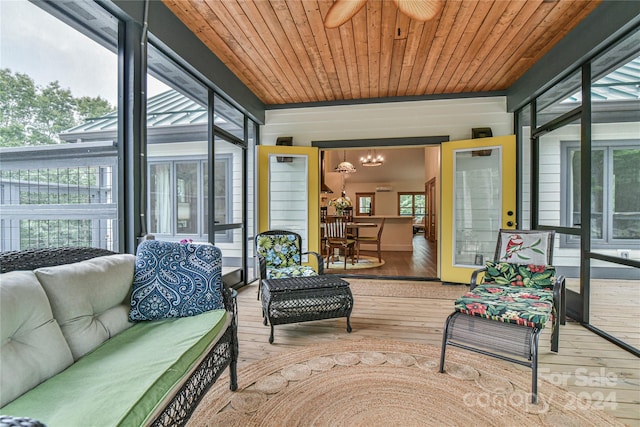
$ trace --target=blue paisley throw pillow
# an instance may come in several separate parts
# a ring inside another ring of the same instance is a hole
[[[221,264],[221,251],[213,245],[169,242],[149,240],[141,243],[137,251],[129,319],[134,321],[193,316],[206,311],[223,308]]]

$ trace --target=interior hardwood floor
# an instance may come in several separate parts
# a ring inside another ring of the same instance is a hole
[[[431,242],[424,238],[424,233],[419,233],[413,236],[413,251],[382,251],[382,258],[386,263],[379,267],[357,270],[332,269],[331,274],[347,275],[354,277],[360,276],[407,277],[414,277],[417,279],[434,279],[438,278],[437,271],[437,242]],[[377,258],[377,252],[374,250],[361,250],[360,254]],[[366,249],[375,248],[374,246],[368,245]]]
[[[348,278],[351,283],[361,282],[360,291],[354,290],[354,307],[351,319],[353,333],[347,333],[345,318],[275,326],[275,344],[268,344],[269,326],[263,326],[260,301],[256,301],[257,291],[257,282],[240,289],[237,297],[239,317],[239,341],[240,357],[238,369],[239,386],[243,388],[243,368],[255,361],[312,344],[337,340],[359,340],[369,338],[411,341],[440,347],[444,320],[451,313],[454,299],[466,291],[464,286],[443,285],[438,282],[419,282],[420,286],[430,287],[429,299],[394,290],[393,295],[377,296],[381,292],[366,292],[367,286],[381,286],[385,281]],[[540,338],[539,376],[567,389],[576,397],[572,403],[578,405],[589,404],[601,407],[627,425],[640,426],[640,366],[638,358],[596,335],[574,322],[569,322],[560,330],[560,351],[556,354],[550,351],[550,332],[548,327]],[[531,372],[528,368],[517,365],[512,365],[524,371]],[[637,328],[637,322],[625,326],[630,329]],[[544,384],[540,384],[540,393],[544,393]]]

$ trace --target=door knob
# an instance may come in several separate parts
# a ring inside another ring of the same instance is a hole
[[[513,221],[509,221],[505,224],[507,224],[507,226],[512,227],[510,226],[514,226],[514,222]]]

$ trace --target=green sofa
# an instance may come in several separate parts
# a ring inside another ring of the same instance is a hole
[[[49,426],[104,426],[183,425],[210,385],[230,366],[230,389],[236,390],[237,334],[235,303],[228,288],[223,287],[224,309],[207,311],[193,316],[138,322],[129,322],[129,306],[136,256],[67,248],[46,250],[34,257],[32,253],[0,254],[3,271],[11,270],[11,263],[24,270],[24,256],[34,258],[32,270],[11,271],[0,275],[0,328],[2,343],[0,350],[0,414],[35,419]],[[65,265],[65,260],[77,261]],[[78,257],[91,259],[78,261]]]

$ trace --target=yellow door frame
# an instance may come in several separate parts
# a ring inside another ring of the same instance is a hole
[[[459,150],[478,149],[497,147],[501,147],[501,168],[502,190],[501,197],[502,201],[501,212],[501,228],[516,228],[516,138],[514,134],[505,136],[446,142],[441,144],[441,213],[440,242],[441,278],[442,282],[463,283],[469,283],[471,274],[478,267],[453,265],[455,245],[454,239],[454,185],[455,181],[454,170],[454,153]],[[507,211],[511,211],[512,215],[507,215]],[[506,224],[511,221],[511,225]]]
[[[308,194],[308,221],[307,250],[319,252],[320,246],[320,183],[319,160],[319,149],[315,147],[283,146],[270,146],[262,145],[257,147],[258,155],[258,223],[258,233],[268,230],[270,222],[269,213],[270,194],[269,183],[269,161],[272,156],[306,156],[308,160],[307,190]]]

